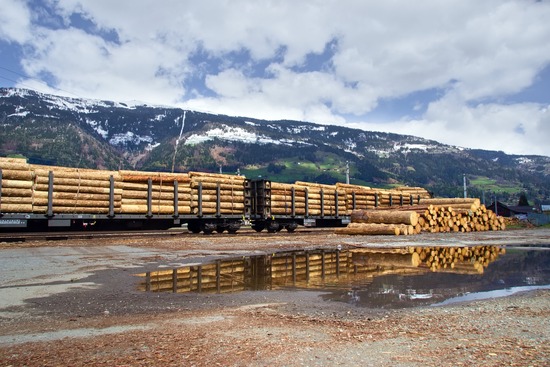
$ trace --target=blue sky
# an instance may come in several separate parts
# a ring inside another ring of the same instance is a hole
[[[413,2],[404,0],[371,1],[357,0],[252,1],[118,0],[0,0],[0,86],[28,88],[59,95],[176,106],[194,110],[267,119],[292,119],[419,136],[457,146],[503,151],[507,153],[550,155],[550,1],[520,0],[426,0]]]

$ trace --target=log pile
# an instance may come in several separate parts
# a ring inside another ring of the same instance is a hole
[[[373,209],[369,210],[354,210],[351,215],[351,223],[346,227],[336,229],[335,233],[339,234],[358,235],[407,235],[417,233],[418,228],[418,215],[415,211],[383,210],[378,210]]]
[[[191,192],[189,175],[184,173],[166,173],[134,171],[120,170],[121,181],[120,186],[122,188],[121,213],[126,214],[144,214],[148,212],[149,184],[151,180],[151,214],[155,215],[170,214],[178,213],[183,215],[191,213]],[[175,208],[176,198],[177,194],[177,208]]]
[[[357,185],[338,183],[335,185],[339,189],[344,191],[345,199],[345,210],[340,211],[346,215],[351,215],[352,211],[358,209],[372,209],[378,206],[382,208],[400,204],[402,201],[404,205],[410,204],[412,198],[413,203],[418,203],[419,200],[425,199],[430,197],[429,192],[423,188],[402,186],[389,190],[376,189]]]
[[[1,183],[2,196],[0,204],[0,211],[7,212],[32,212],[32,191],[34,176],[32,171],[25,159],[13,158],[0,158],[0,167],[2,170],[2,185]]]
[[[220,190],[220,214],[234,214],[236,215],[244,213],[244,177],[225,174],[218,174],[198,172],[189,172],[191,192],[191,201],[190,206],[193,214],[199,214],[200,206],[198,201],[199,195],[199,187],[201,188],[202,194],[202,214],[217,214],[217,190]]]
[[[351,223],[345,228],[336,229],[336,234],[365,235],[371,234],[388,235],[393,234],[398,235],[417,234],[423,231],[432,233],[443,232],[465,232],[495,230],[504,230],[506,226],[504,218],[495,215],[495,213],[480,204],[480,200],[476,198],[423,198],[418,205],[395,206],[382,208],[374,210],[354,210],[351,215]],[[411,214],[415,219],[410,218]]]
[[[292,208],[292,193],[294,190],[294,215],[299,216],[331,216],[342,215],[345,208],[345,192],[341,190],[335,185],[327,185],[298,181],[293,184],[271,182],[271,213],[274,215],[285,215],[289,216],[293,215]]]
[[[45,214],[50,210],[52,214],[109,214],[112,209],[112,214],[175,215],[199,214],[199,205],[202,204],[202,214],[217,214],[218,202],[218,190],[220,195],[219,214],[242,214],[244,210],[243,177],[228,175],[193,172],[187,173],[168,173],[133,171],[128,170],[112,171],[36,165],[28,164],[25,159],[0,157],[0,167],[2,178],[0,202],[0,212],[9,213],[22,213]],[[199,186],[202,192],[201,204],[198,198]],[[50,179],[54,185],[50,194]]]

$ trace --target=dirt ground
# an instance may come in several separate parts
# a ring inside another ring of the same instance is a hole
[[[320,292],[287,290],[245,292],[225,294],[186,294],[140,292],[137,288],[139,272],[186,265],[216,257],[267,253],[288,249],[421,246],[523,245],[550,247],[550,229],[530,229],[496,232],[483,232],[463,234],[426,234],[404,237],[376,236],[341,237],[326,231],[311,233],[248,235],[217,235],[207,236],[177,235],[159,238],[141,237],[0,244],[0,366],[301,366],[361,365],[368,366],[550,366],[550,290],[541,290],[507,297],[436,307],[422,307],[394,310],[364,308],[341,302],[323,301]]]

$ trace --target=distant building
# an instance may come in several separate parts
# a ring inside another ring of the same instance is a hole
[[[536,211],[534,207],[528,206],[508,206],[498,201],[497,201],[495,206],[495,201],[486,207],[496,213],[500,216],[507,217],[516,217],[522,219],[527,219],[527,215]]]

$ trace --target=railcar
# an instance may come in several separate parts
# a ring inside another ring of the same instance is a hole
[[[243,224],[248,223],[257,231],[275,232],[285,229],[291,233],[299,226],[332,227],[344,226],[350,221],[351,210],[408,203],[430,195],[424,189],[402,187],[391,191],[346,184],[324,185],[306,182],[279,183],[268,180],[248,180],[241,176],[200,172],[174,173],[93,170],[28,164],[25,160],[13,158],[0,158],[0,232],[22,231],[164,229],[186,225],[192,233],[237,232]]]

